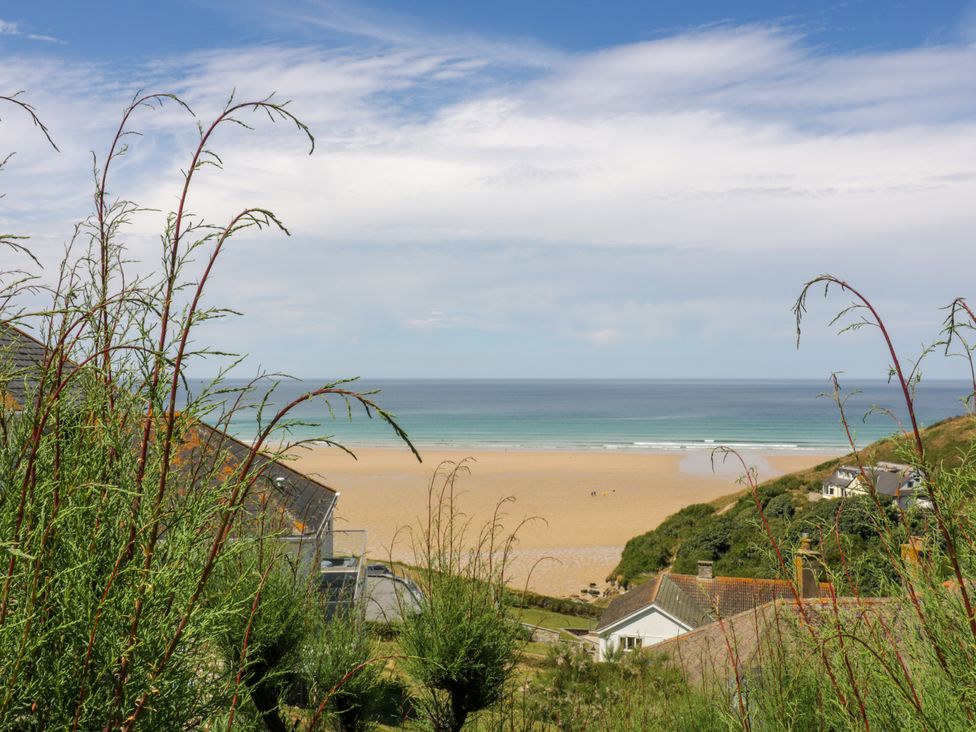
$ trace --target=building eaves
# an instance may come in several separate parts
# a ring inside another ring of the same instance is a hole
[[[637,586],[625,593],[614,598],[601,615],[596,630],[598,632],[654,604],[655,598],[664,575],[660,573],[651,581]]]

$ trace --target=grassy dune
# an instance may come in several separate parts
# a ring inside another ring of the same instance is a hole
[[[669,565],[677,572],[694,572],[697,560],[713,560],[717,573],[730,576],[770,577],[777,576],[778,568],[763,530],[751,491],[744,490],[708,504],[693,504],[672,515],[656,528],[632,539],[626,545],[614,574],[626,583],[638,583]],[[821,484],[839,465],[857,463],[857,456],[849,454],[822,463],[810,469],[791,473],[759,485],[758,492],[764,511],[776,536],[790,546],[802,532],[809,532],[817,542],[821,533],[832,526],[840,503],[836,501],[809,502],[807,493],[819,490]],[[968,417],[955,417],[936,423],[924,431],[927,466],[941,470],[957,469],[976,440],[976,423]],[[867,511],[866,500],[854,498],[844,502],[847,507],[839,521],[842,538],[859,557],[869,557],[878,550],[872,511]],[[860,452],[860,459],[865,465],[880,461],[909,462],[908,446],[903,438],[896,436],[875,442]],[[837,558],[836,538],[828,535],[822,543],[827,559]],[[868,590],[879,587],[878,578],[867,578]]]

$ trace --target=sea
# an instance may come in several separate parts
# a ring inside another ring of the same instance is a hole
[[[824,380],[698,380],[458,379],[370,379],[343,386],[363,392],[377,391],[369,397],[393,415],[412,441],[420,447],[518,450],[675,451],[710,450],[720,446],[768,452],[847,452],[848,444],[831,384]],[[389,426],[354,403],[349,414],[341,398],[304,402],[292,411],[281,440],[331,439],[349,447],[394,447],[400,440]],[[845,415],[859,447],[897,431],[908,420],[900,387],[883,381],[851,381],[842,383]],[[253,407],[241,408],[223,425],[240,440],[251,441],[276,411],[304,393],[326,384],[324,380],[277,380],[262,412]],[[923,426],[965,412],[962,398],[972,390],[963,381],[925,381],[918,386],[915,409]],[[252,405],[273,383],[264,382],[242,402]],[[189,394],[199,394],[205,382],[195,379],[188,382]],[[246,382],[228,380],[221,387],[239,390]],[[206,419],[216,423],[225,400]]]

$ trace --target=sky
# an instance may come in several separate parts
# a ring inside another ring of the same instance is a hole
[[[886,377],[888,358],[876,330],[839,334],[827,323],[847,299],[813,297],[799,350],[791,308],[804,282],[825,271],[847,280],[874,300],[906,360],[940,337],[945,304],[972,293],[976,184],[976,5],[972,2],[659,2],[304,0],[286,2],[184,0],[166,3],[0,3],[0,95],[22,90],[47,124],[61,152],[54,152],[16,109],[0,108],[0,157],[16,151],[0,175],[0,231],[26,234],[50,279],[76,224],[92,210],[92,161],[102,162],[126,104],[140,91],[174,92],[189,104],[194,117],[173,104],[134,115],[128,153],[114,167],[108,191],[146,208],[121,232],[136,272],[158,269],[161,235],[197,139],[197,125],[215,118],[233,91],[239,102],[274,94],[308,125],[317,139],[313,155],[294,128],[253,117],[254,129],[222,127],[213,142],[225,170],[205,169],[193,184],[189,207],[216,225],[248,205],[273,209],[292,235],[266,231],[236,238],[221,256],[206,302],[243,314],[204,326],[197,337],[217,349],[248,354],[241,376],[262,368],[307,377],[826,378],[836,370],[851,378]],[[929,358],[921,370],[927,378],[965,378],[962,359]],[[9,270],[26,264],[10,252],[0,252],[0,267]],[[212,375],[214,360],[190,365],[193,375]]]

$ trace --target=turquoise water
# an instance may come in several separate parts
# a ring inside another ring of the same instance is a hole
[[[847,444],[833,398],[821,395],[831,389],[826,381],[612,380],[407,380],[360,381],[351,388],[382,391],[371,398],[394,414],[415,443],[427,447],[519,449],[570,449],[663,451],[708,449],[718,446],[791,452],[843,450]],[[390,446],[398,440],[388,426],[354,408],[352,421],[346,419],[343,403],[331,400],[337,417],[333,420],[321,401],[302,404],[291,415],[306,424],[293,426],[288,437],[302,439],[330,436],[349,446]],[[872,407],[891,408],[900,419],[905,418],[900,389],[879,380],[844,383],[845,392],[854,392],[845,408],[860,446],[898,429],[890,415],[868,414]],[[933,381],[920,385],[916,410],[925,425],[964,412],[959,398],[968,393],[964,382]],[[279,382],[264,419],[289,401],[323,382]],[[244,440],[253,439],[258,429],[255,410],[243,410],[229,424],[230,432]],[[197,390],[201,382],[191,382],[191,389]]]

